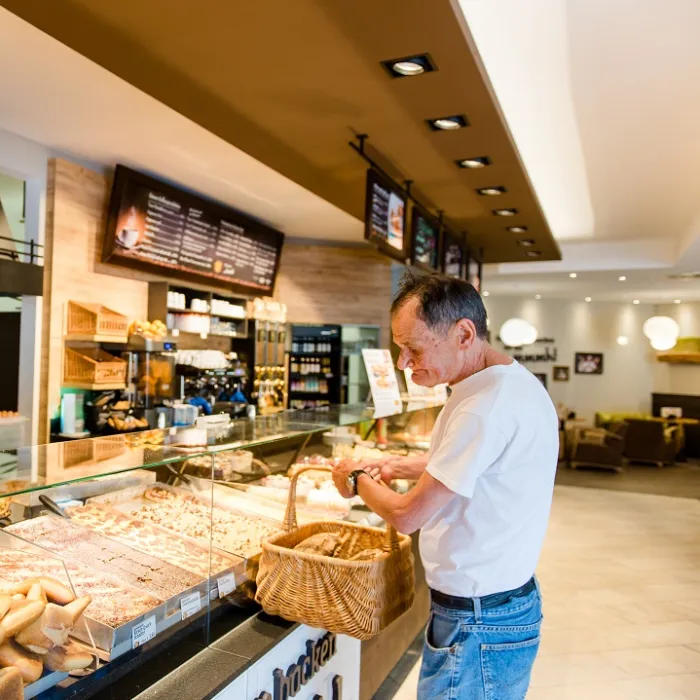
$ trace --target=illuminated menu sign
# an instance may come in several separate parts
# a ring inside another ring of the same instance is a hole
[[[465,252],[462,237],[445,230],[443,242],[443,270],[446,275],[457,277],[461,277],[462,273],[462,267],[465,261]]]
[[[169,269],[186,277],[193,276],[211,279],[257,294],[270,294],[273,290],[283,239],[283,234],[235,211],[165,184],[118,165],[113,189],[105,241],[104,259],[111,262]]]
[[[376,243],[382,251],[400,260],[406,258],[406,196],[395,184],[374,170],[370,169],[367,176],[366,208],[365,215],[365,238]]]
[[[412,264],[428,270],[438,270],[438,246],[440,223],[437,219],[429,215],[420,206],[413,206],[412,219]]]

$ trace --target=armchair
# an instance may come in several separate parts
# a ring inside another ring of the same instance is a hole
[[[660,467],[675,463],[675,459],[678,448],[678,436],[679,426],[669,425],[657,420],[645,420],[627,419],[628,430],[624,454],[628,461],[655,464]]]
[[[575,433],[571,454],[570,466],[573,470],[580,466],[596,467],[621,472],[625,462],[624,454],[628,427],[626,423],[619,423],[612,426],[610,430],[605,430],[598,428],[579,428]]]

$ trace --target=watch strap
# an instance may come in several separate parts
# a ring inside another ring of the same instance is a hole
[[[357,469],[350,473],[350,478],[352,482],[353,486],[353,492],[354,496],[358,496],[358,479],[360,475],[368,475],[367,472],[361,469]]]

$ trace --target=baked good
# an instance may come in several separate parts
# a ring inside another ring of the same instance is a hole
[[[89,652],[75,644],[68,644],[61,646],[57,646],[50,650],[46,657],[45,662],[47,668],[52,671],[70,672],[86,668],[93,662],[93,656]]]
[[[93,566],[157,597],[165,600],[199,584],[202,578],[189,572],[126,546],[67,520],[51,515],[47,515],[8,526],[5,530],[80,564]]]
[[[35,584],[40,584],[45,593],[48,600],[63,605],[67,604],[75,600],[75,596],[71,590],[65,585],[54,578],[44,576],[42,577],[25,579],[13,587],[14,594],[28,594]]]
[[[4,700],[24,700],[24,692],[22,676],[18,668],[12,667],[9,667],[0,669],[0,697]]]
[[[21,601],[19,605],[15,608],[10,610],[0,621],[0,629],[4,634],[5,639],[13,636],[21,630],[31,624],[41,616],[46,606],[42,601]]]
[[[293,550],[301,552],[333,557],[335,552],[339,545],[340,538],[338,534],[334,533],[318,533],[307,538],[295,546]]]
[[[137,520],[115,509],[96,503],[92,503],[85,506],[66,509],[72,520],[121,543],[197,575],[201,579],[207,578],[211,573],[216,574],[235,565],[235,560],[226,558],[214,552],[193,545],[184,538],[165,533],[151,524]]]
[[[90,595],[93,601],[89,613],[89,617],[110,627],[116,628],[154,608],[164,601],[156,597],[131,588],[116,579],[112,579],[90,568],[73,563],[45,557],[38,557],[35,553],[17,549],[0,549],[0,588],[24,585],[25,580],[35,577],[57,580],[64,578],[66,568],[78,596]]]
[[[12,640],[6,640],[0,647],[0,667],[4,668],[11,667],[18,669],[25,684],[33,683],[41,677],[43,670],[43,664],[41,658],[37,655],[30,652],[23,648]]]
[[[0,593],[0,619],[2,619],[9,610],[10,608],[12,598],[10,594],[6,593]]]

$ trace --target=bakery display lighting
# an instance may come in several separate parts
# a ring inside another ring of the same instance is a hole
[[[498,196],[507,192],[506,188],[502,186],[492,186],[488,187],[479,188],[475,191],[480,195],[483,196]]]
[[[520,239],[517,241],[520,246],[526,247],[530,247],[535,245],[535,240],[533,239]]]
[[[680,299],[676,299],[675,301],[674,299],[674,304],[681,304],[681,300]]]
[[[486,167],[491,165],[491,159],[486,156],[482,156],[478,157],[475,157],[463,159],[456,161],[457,165],[461,168],[466,169],[478,169]]]
[[[634,305],[639,305],[640,303],[641,302],[637,299],[636,299],[632,301]]]
[[[624,276],[619,276],[618,280],[621,282],[627,281],[626,280],[626,276],[622,275]]]
[[[492,210],[493,215],[507,217],[514,216],[518,214],[518,210],[514,208],[505,208],[501,209]]]
[[[542,253],[542,252],[537,250],[533,250],[531,251],[527,251],[526,254],[529,257],[541,257]]]
[[[507,227],[507,230],[512,233],[524,233],[528,230],[528,226],[510,226],[512,227]]]
[[[436,67],[428,54],[421,54],[402,58],[383,61],[382,64],[392,78],[412,77],[435,71]]]
[[[491,294],[488,291],[484,291],[482,294],[483,297],[487,297]]]
[[[542,297],[542,295],[540,294],[536,294],[535,297],[536,300],[540,300]]]
[[[577,273],[573,272],[569,274],[569,277],[572,279],[576,279],[577,277]]]
[[[584,301],[587,303],[590,303],[592,300],[592,298],[590,297],[585,297]]]
[[[469,126],[466,116],[462,115],[452,115],[454,116],[449,116],[432,119],[428,119],[427,122],[431,129],[435,131],[447,131],[456,130]]]

